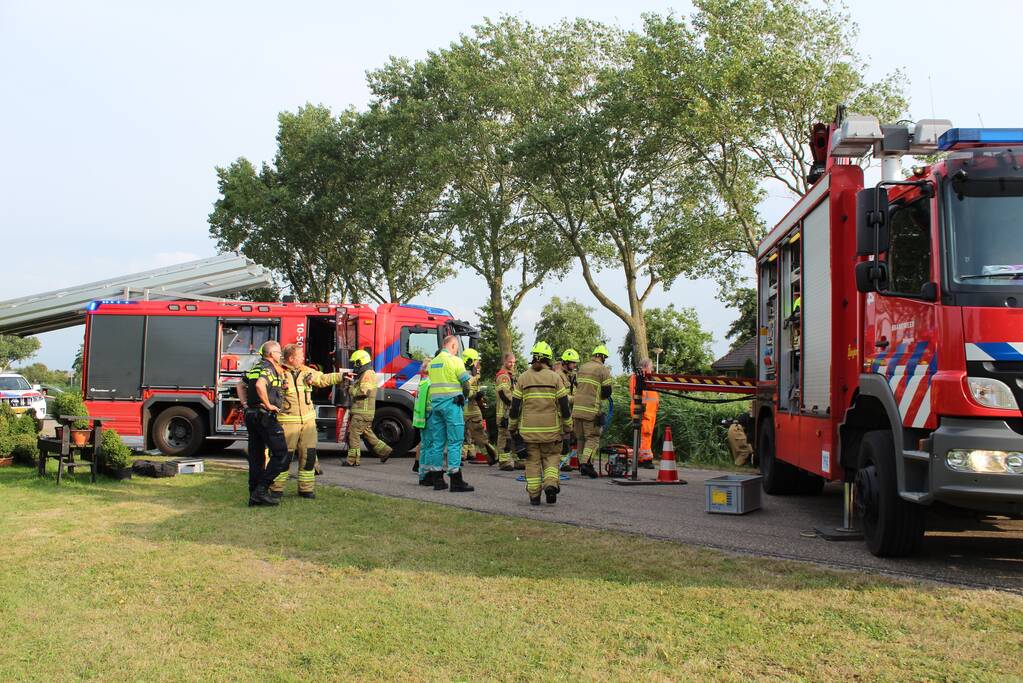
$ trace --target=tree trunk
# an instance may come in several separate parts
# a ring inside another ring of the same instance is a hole
[[[628,324],[632,333],[633,345],[633,363],[636,367],[642,359],[650,358],[648,346],[647,330],[644,317],[644,304],[637,294],[635,279],[628,283],[630,303],[631,320]]]
[[[511,313],[505,310],[504,303],[501,293],[501,280],[490,285],[490,304],[492,319],[502,359],[498,359],[498,366],[500,366],[504,354],[512,352]]]

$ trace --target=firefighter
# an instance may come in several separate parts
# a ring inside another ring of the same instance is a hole
[[[651,390],[644,390],[642,397],[643,411],[641,425],[641,436],[639,456],[639,464],[646,468],[653,468],[653,459],[652,442],[659,403],[659,393]],[[645,373],[651,373],[654,365],[650,359],[646,358],[639,362],[638,372]],[[635,374],[630,379],[630,397],[635,395]],[[630,400],[631,415],[635,419],[636,404]]]
[[[496,376],[496,386],[497,404],[495,408],[495,413],[498,424],[498,446],[501,450],[499,454],[499,469],[506,471],[511,471],[517,468],[524,469],[525,464],[512,456],[514,450],[508,430],[509,419],[508,414],[512,401],[515,382],[514,370],[516,363],[516,357],[514,353],[509,352],[504,354],[502,365]]]
[[[599,345],[591,352],[591,359],[580,367],[577,377],[578,383],[574,399],[572,415],[577,448],[581,448],[579,471],[582,475],[597,479],[598,474],[592,463],[592,459],[598,448],[607,413],[602,408],[602,402],[607,400],[609,407],[612,401],[612,385],[610,369],[605,365],[608,354],[607,346]]]
[[[260,348],[261,360],[246,373],[244,382],[238,385],[238,395],[245,412],[245,423],[248,437],[249,493],[249,506],[276,506],[280,503],[268,493],[270,485],[282,471],[287,471],[290,465],[290,454],[282,428],[277,417],[282,405],[281,393],[283,370],[280,364],[281,346],[275,341],[267,341]]]
[[[346,466],[360,466],[361,442],[364,438],[366,443],[380,459],[381,462],[386,462],[393,450],[375,435],[372,430],[377,390],[377,377],[371,366],[371,358],[368,352],[360,349],[352,353],[350,359],[353,371],[351,395],[352,399],[351,416],[348,429],[348,448],[347,459],[342,463]]]
[[[291,459],[298,461],[298,496],[305,498],[315,498],[314,488],[317,448],[316,410],[312,398],[313,388],[322,388],[342,383],[341,373],[325,374],[309,365],[305,365],[304,349],[296,344],[289,344],[282,349],[282,358],[284,367],[283,404],[278,420],[283,429],[288,448],[291,453]],[[284,470],[274,481],[270,488],[271,496],[281,498],[290,471]]]
[[[424,467],[436,491],[449,488],[444,479],[443,459],[446,451],[448,458],[448,469],[451,492],[465,492],[475,490],[465,482],[461,470],[461,454],[465,428],[463,410],[469,391],[470,376],[458,354],[459,341],[457,336],[449,335],[444,339],[441,350],[431,361],[429,370],[430,390],[430,413],[427,419],[427,445]]]
[[[470,375],[469,384],[469,395],[463,410],[465,429],[465,441],[466,445],[463,451],[463,461],[477,449],[485,453],[489,467],[497,461],[496,449],[489,442],[489,438],[483,422],[483,410],[486,406],[484,398],[480,388],[480,359],[478,351],[472,348],[466,348],[462,354],[462,359]]]
[[[555,363],[554,371],[561,376],[569,393],[569,403],[571,408],[576,384],[577,367],[580,357],[576,350],[569,348],[564,351],[559,362]],[[567,472],[572,471],[571,460],[569,454],[577,447],[576,440],[573,433],[571,441],[565,443],[562,455],[563,464],[561,470]]]
[[[417,448],[417,458],[412,470],[418,473],[419,485],[432,485],[433,479],[426,477],[427,472],[423,461],[427,448],[426,435],[426,423],[429,413],[429,365],[432,359],[426,357],[421,364],[412,421],[413,427],[419,431],[419,444]]]
[[[568,399],[568,390],[561,377],[551,369],[553,353],[549,345],[542,341],[536,343],[532,349],[532,360],[530,368],[521,375],[513,392],[513,400],[510,412],[509,431],[514,435],[519,433],[526,443],[527,451],[525,478],[527,492],[531,505],[539,505],[541,490],[545,493],[547,504],[554,504],[560,491],[559,474],[559,462],[563,444],[569,437],[572,431],[572,419]]]

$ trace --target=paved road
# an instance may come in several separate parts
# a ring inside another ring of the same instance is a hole
[[[922,554],[910,559],[889,560],[872,557],[861,541],[830,542],[813,536],[814,527],[832,528],[841,525],[842,487],[831,483],[822,495],[814,497],[765,497],[763,509],[740,517],[705,514],[705,480],[722,472],[688,469],[681,470],[689,485],[622,487],[603,479],[594,480],[573,476],[563,483],[557,506],[529,506],[523,483],[514,478],[522,472],[503,472],[485,465],[468,465],[464,478],[477,489],[471,493],[438,492],[417,485],[410,459],[404,458],[381,464],[374,458],[365,458],[361,468],[342,468],[337,457],[328,453],[322,459],[324,473],[317,482],[397,497],[422,500],[480,511],[625,532],[746,554],[809,561],[838,567],[974,586],[1005,589],[1023,593],[1023,520],[988,517],[979,520],[946,510],[931,515]],[[640,476],[652,479],[655,473],[644,470]]]

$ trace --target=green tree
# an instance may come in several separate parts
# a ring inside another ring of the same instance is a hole
[[[430,53],[427,59],[413,63],[405,59],[393,59],[383,68],[370,74],[370,89],[381,102],[419,122],[415,132],[426,152],[419,165],[448,180],[437,207],[440,238],[432,242],[434,248],[457,264],[479,276],[488,287],[487,305],[501,350],[512,350],[513,318],[524,297],[550,276],[565,273],[571,258],[542,212],[529,199],[528,184],[516,174],[509,151],[523,137],[523,124],[516,114],[524,109],[524,103],[542,96],[529,76],[551,36],[518,19],[505,18],[497,22],[487,20],[447,48]]]
[[[713,360],[711,345],[713,338],[711,334],[703,329],[693,308],[687,307],[676,309],[672,304],[665,308],[652,308],[645,311],[646,322],[651,348],[661,348],[660,367],[661,372],[694,373],[704,373],[709,371],[710,364]],[[633,354],[635,346],[628,332],[618,351],[625,369],[634,369],[642,358]]]
[[[480,335],[476,348],[479,350],[481,359],[481,376],[492,379],[503,363],[503,355],[506,351],[502,350],[493,316],[488,305],[484,304],[477,312]],[[512,339],[509,351],[515,353],[517,358],[517,366],[520,370],[524,369],[523,334],[513,326],[510,331]]]
[[[730,291],[720,293],[717,299],[729,307],[737,309],[739,315],[730,325],[724,337],[731,340],[733,347],[739,346],[750,339],[757,337],[757,300],[756,289],[749,287],[741,287]]]
[[[37,362],[24,367],[13,370],[25,377],[30,383],[37,384],[45,384],[54,385],[65,389],[69,387],[69,372],[60,370],[51,370],[45,364]]]
[[[37,352],[41,345],[40,341],[35,337],[22,337],[11,335],[0,335],[0,371],[6,371],[12,364],[29,358]]]
[[[702,206],[711,189],[703,170],[691,153],[677,143],[677,132],[663,124],[647,95],[649,76],[636,68],[643,49],[634,36],[600,25],[581,21],[556,27],[556,49],[534,71],[551,82],[544,84],[545,97],[532,103],[535,124],[527,141],[517,149],[522,173],[532,181],[532,198],[545,211],[563,240],[569,244],[579,263],[584,281],[598,302],[627,324],[634,355],[648,356],[648,337],[643,313],[647,299],[658,287],[669,287],[678,276],[708,273],[709,255],[716,226]],[[595,271],[612,268],[622,276],[614,292],[624,293],[624,306],[596,282]]]
[[[568,348],[573,348],[579,352],[581,358],[587,358],[594,347],[607,342],[607,338],[592,317],[594,309],[571,299],[564,299],[554,296],[544,307],[535,328],[536,339],[548,342],[554,350],[557,358]]]

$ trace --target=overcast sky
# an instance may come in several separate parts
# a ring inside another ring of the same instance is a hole
[[[587,1],[583,2],[271,2],[24,2],[1,0],[0,5],[0,154],[0,232],[3,238],[0,300],[216,254],[206,220],[217,195],[214,168],[244,156],[257,163],[274,157],[277,114],[312,101],[338,110],[367,103],[364,71],[380,66],[391,54],[417,58],[449,42],[484,17],[513,13],[540,24],[578,16],[636,27],[643,12],[688,12],[688,3]],[[860,30],[858,48],[870,63],[873,79],[901,67],[910,80],[911,118],[944,117],[961,126],[1022,126],[1023,122],[1017,72],[1018,44],[1014,31],[1023,17],[1023,4],[1014,0],[934,1],[923,4],[857,0],[848,4]],[[647,305],[693,306],[713,336],[716,355],[728,350],[724,332],[736,313],[716,303],[714,283],[678,281],[670,291],[656,291]],[[420,298],[474,321],[485,290],[464,274]],[[516,321],[529,341],[541,308],[550,296],[572,297],[589,304],[593,299],[577,273],[528,296]],[[83,331],[79,327],[43,335],[38,360],[52,367],[68,368]],[[768,224],[780,219],[791,200],[778,190],[760,207]],[[596,317],[616,349],[626,327],[598,305]],[[599,277],[611,292],[623,292],[616,272]]]

